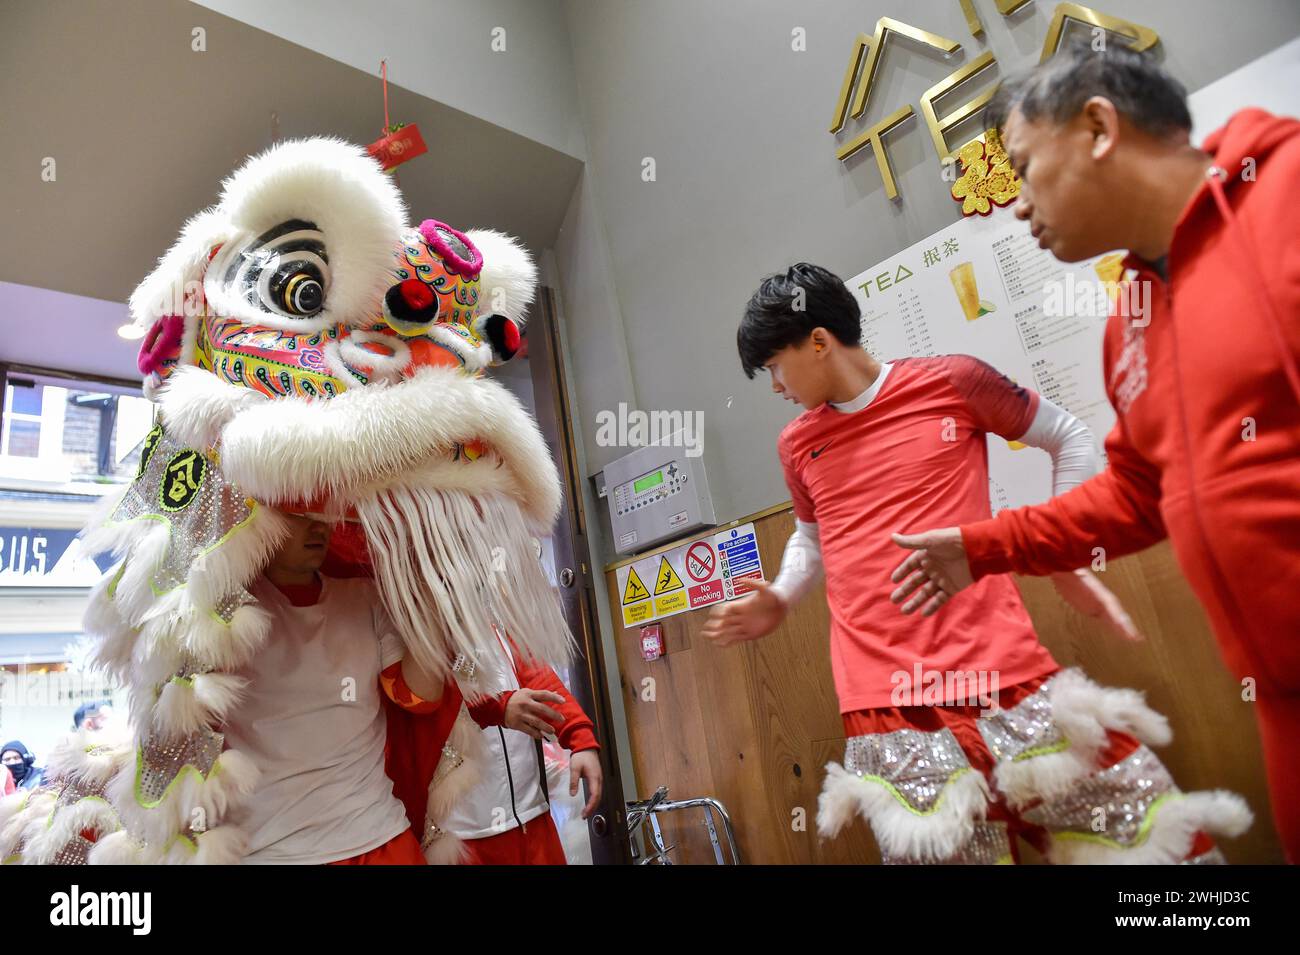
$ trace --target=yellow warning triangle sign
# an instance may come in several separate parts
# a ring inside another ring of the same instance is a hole
[[[683,583],[666,556],[662,556],[654,595],[659,595],[684,587]]]
[[[629,573],[624,592],[622,602],[625,605],[648,598],[650,595],[638,575],[634,567],[629,568]]]

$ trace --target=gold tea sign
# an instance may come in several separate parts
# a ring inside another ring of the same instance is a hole
[[[878,19],[873,37],[862,33],[856,38],[840,91],[829,132],[839,135],[849,118],[860,119],[867,109],[884,45],[894,36],[900,36],[940,51],[948,58],[962,48],[958,42],[888,17]],[[918,103],[942,164],[955,162],[963,148],[983,141],[983,134],[957,150],[949,149],[946,132],[976,114],[989,102],[997,87],[993,87],[940,118],[933,104],[945,95],[997,63],[992,53],[986,51],[924,92]],[[1059,47],[1069,20],[1120,36],[1135,50],[1146,50],[1160,41],[1158,35],[1149,28],[1072,3],[1059,3],[1054,9],[1039,61],[1047,61]],[[896,199],[899,195],[882,138],[913,115],[913,106],[907,103],[838,147],[837,158],[844,161],[870,145],[876,158],[888,198]],[[1006,184],[1000,181],[984,187],[983,201],[967,201],[967,196],[979,191],[973,177],[959,199],[972,211],[988,211],[988,203],[1006,204]],[[980,36],[984,31],[971,0],[959,0],[972,36]],[[997,0],[998,10],[1005,18],[1026,5],[1030,0]]]

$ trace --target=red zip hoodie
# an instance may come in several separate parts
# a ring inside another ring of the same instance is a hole
[[[1209,616],[1227,664],[1234,674],[1286,692],[1300,691],[1300,371],[1300,121],[1247,108],[1205,141],[1215,167],[1179,216],[1166,262],[1168,282],[1134,255],[1125,260],[1151,288],[1149,313],[1137,321],[1113,312],[1105,331],[1103,360],[1107,392],[1119,420],[1106,441],[1108,469],[1070,492],[1043,504],[1000,513],[997,518],[961,527],[974,577],[1011,571],[1038,575],[1091,564],[1096,546],[1111,560],[1170,537],[1178,562]]]

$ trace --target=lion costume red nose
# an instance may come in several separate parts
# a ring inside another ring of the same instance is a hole
[[[408,278],[389,288],[385,295],[385,311],[389,317],[399,323],[399,327],[406,328],[408,334],[437,320],[439,307],[435,293],[425,282],[418,278]]]
[[[401,282],[398,287],[403,300],[412,311],[425,311],[434,303],[434,294],[427,284],[415,277]]]

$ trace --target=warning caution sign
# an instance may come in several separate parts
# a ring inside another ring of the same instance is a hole
[[[626,628],[655,619],[653,604],[649,600],[629,606],[623,608],[623,615]]]
[[[654,612],[657,617],[671,615],[689,609],[687,592],[679,590],[663,596],[657,596],[654,601]]]
[[[702,608],[731,599],[740,594],[734,582],[763,576],[753,523],[739,526],[636,560],[617,569],[617,592],[622,594],[621,612],[626,629],[658,619]]]
[[[650,595],[633,566],[630,570],[624,590],[622,601],[624,605],[647,599]]]
[[[656,596],[680,589],[684,587],[682,580],[666,556],[662,556],[660,561],[660,565],[656,579],[656,586],[654,592]]]

